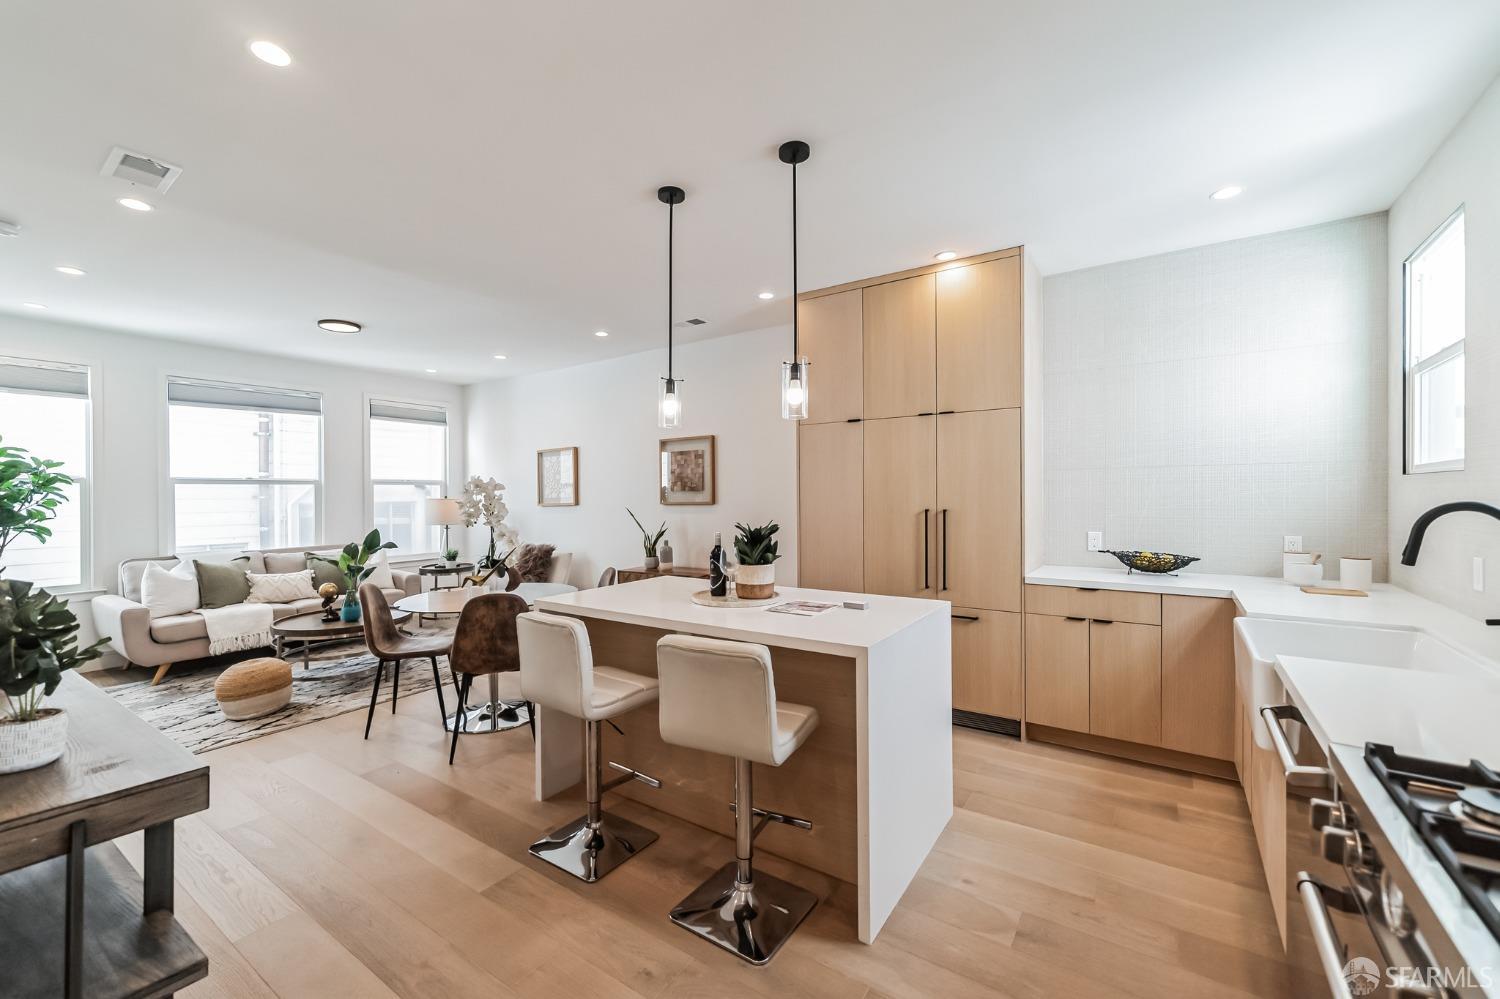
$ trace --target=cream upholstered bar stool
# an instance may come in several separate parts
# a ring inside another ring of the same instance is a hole
[[[517,617],[522,694],[529,702],[582,719],[585,724],[584,766],[587,814],[552,832],[530,846],[529,853],[587,882],[595,882],[658,838],[658,833],[602,810],[602,795],[625,781],[636,780],[658,789],[662,786],[658,780],[612,761],[609,766],[623,773],[606,785],[602,783],[601,723],[657,700],[657,679],[611,667],[594,667],[588,633],[581,621],[565,616],[527,611]]]
[[[811,830],[811,821],[753,807],[752,764],[780,766],[803,744],[819,723],[816,708],[777,701],[770,652],[764,645],[671,634],[657,642],[660,734],[665,742],[734,758],[736,861],[724,866],[670,911],[671,921],[755,964],[766,964],[817,904],[815,894],[774,876],[753,873],[753,840],[770,820]]]

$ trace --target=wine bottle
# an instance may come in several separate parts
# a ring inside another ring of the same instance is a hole
[[[721,534],[716,532],[714,536],[714,543],[709,555],[709,592],[712,597],[723,597],[727,595],[727,579],[725,574]]]

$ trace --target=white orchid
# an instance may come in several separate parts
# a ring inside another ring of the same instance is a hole
[[[466,526],[484,525],[491,531],[491,540],[487,560],[494,562],[496,540],[502,540],[510,549],[514,548],[519,539],[519,533],[505,521],[509,511],[504,501],[505,486],[494,479],[476,475],[469,478],[464,487],[460,505]]]

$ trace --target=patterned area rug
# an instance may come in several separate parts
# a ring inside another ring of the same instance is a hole
[[[287,658],[293,668],[293,699],[287,707],[264,717],[242,721],[229,720],[220,713],[214,693],[214,682],[229,662],[222,667],[203,666],[170,674],[156,687],[145,681],[105,687],[106,692],[193,753],[202,753],[355,710],[367,709],[375,677],[376,659],[366,652],[362,642],[348,642],[313,650],[310,667],[303,669],[300,654]],[[399,696],[424,694],[434,686],[431,666],[426,660],[409,660],[400,667]],[[448,686],[444,693],[451,710],[457,700],[444,657],[439,657],[439,670]],[[391,695],[391,672],[388,668],[380,690],[379,703],[388,703]],[[410,630],[415,634],[434,629]]]

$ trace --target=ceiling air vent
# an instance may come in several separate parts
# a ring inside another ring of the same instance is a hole
[[[692,319],[683,320],[675,325],[679,327],[687,327],[706,325],[708,321],[700,318],[690,318]]]
[[[121,179],[138,186],[159,192],[165,192],[182,173],[182,168],[117,146],[112,149],[101,170],[101,175]]]

